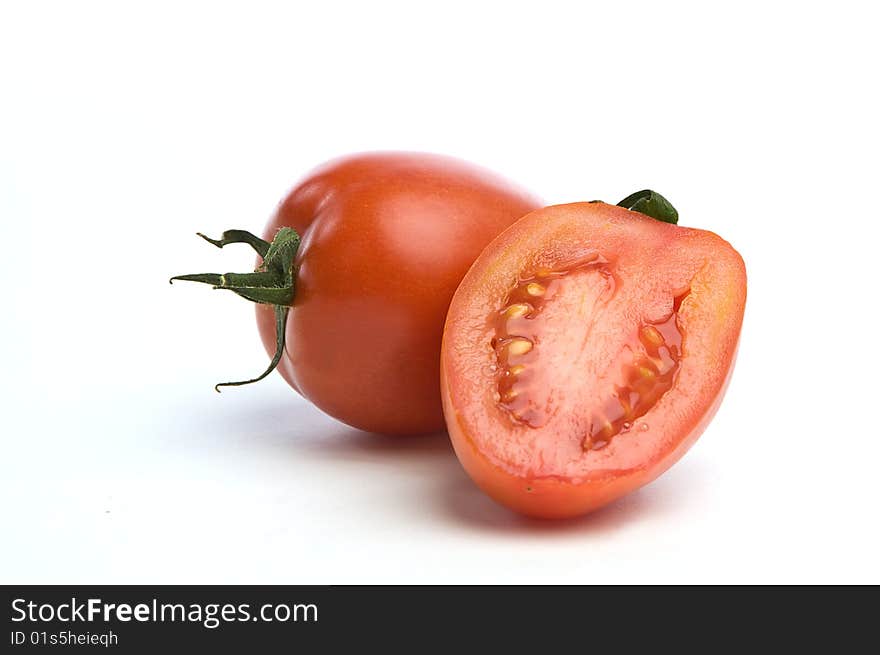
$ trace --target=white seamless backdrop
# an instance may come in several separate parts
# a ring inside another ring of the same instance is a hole
[[[701,2],[523,2],[118,3],[4,2],[0,7],[0,279],[3,283],[0,395],[0,583],[681,582],[880,582],[877,468],[880,434],[874,414],[877,392],[878,102],[876,17],[870,3]],[[743,254],[749,272],[749,296],[736,373],[718,416],[691,452],[659,481],[586,519],[555,524],[525,520],[491,503],[465,476],[443,436],[405,440],[358,433],[319,413],[274,376],[258,385],[215,394],[214,381],[255,371],[265,359],[249,308],[236,298],[193,285],[167,285],[169,275],[201,269],[246,270],[252,259],[246,249],[215,251],[192,236],[236,226],[258,230],[285,190],[314,165],[339,154],[370,149],[426,150],[451,154],[494,168],[554,203],[600,198],[615,202],[637,188],[654,187],[676,203],[683,224],[719,232]]]

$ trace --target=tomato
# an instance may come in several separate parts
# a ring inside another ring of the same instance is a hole
[[[244,279],[208,275],[182,276],[178,278],[211,283],[257,301],[257,324],[267,352],[276,354],[278,371],[293,388],[331,416],[362,430],[390,434],[430,433],[444,428],[439,387],[439,354],[445,315],[456,287],[484,246],[517,219],[542,205],[539,200],[487,170],[450,158],[426,153],[361,153],[332,161],[312,171],[285,196],[263,232],[264,240],[240,231],[229,231],[215,245],[245,241],[266,257],[260,273],[244,274]],[[269,241],[278,252],[268,253]]]
[[[710,232],[664,223],[631,210],[602,203],[576,203],[545,208],[527,215],[495,239],[478,258],[458,288],[449,311],[444,332],[441,369],[443,402],[449,433],[459,459],[473,480],[496,501],[526,515],[550,518],[569,517],[590,512],[655,479],[689,449],[717,410],[733,368],[746,298],[746,274],[742,258],[727,242]]]

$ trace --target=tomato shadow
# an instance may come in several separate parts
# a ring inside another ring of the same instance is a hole
[[[439,521],[453,528],[511,536],[598,535],[624,529],[645,521],[672,521],[687,512],[697,492],[709,484],[704,467],[692,462],[681,463],[657,481],[585,517],[561,520],[542,520],[521,516],[494,502],[475,485],[460,466],[446,432],[415,436],[390,436],[365,432],[333,420],[305,402],[291,404],[288,397],[265,399],[244,412],[238,407],[221,411],[210,419],[200,412],[198,422],[212,421],[214,429],[210,431],[213,445],[228,448],[240,447],[250,452],[260,451],[268,457],[295,457],[298,461],[309,460],[331,462],[340,475],[361,475],[371,478],[393,476],[393,504],[396,512],[404,519]]]
[[[312,405],[301,399],[292,400],[286,395],[280,395],[276,398],[263,398],[244,409],[240,406],[230,409],[225,408],[215,413],[201,412],[188,420],[211,427],[200,432],[209,436],[216,446],[222,444],[227,448],[245,448],[250,452],[262,452],[270,456],[278,456],[284,453],[294,457],[333,462],[343,466],[349,463],[356,463],[379,469],[394,467],[415,468],[429,475],[431,465],[458,464],[446,431],[414,436],[392,436],[368,432],[351,427],[328,416]]]
[[[449,479],[438,495],[444,502],[444,510],[452,519],[478,531],[519,536],[589,535],[596,536],[632,527],[644,521],[675,521],[676,516],[684,516],[694,499],[694,492],[708,483],[706,471],[698,467],[689,467],[687,471],[671,471],[663,478],[614,502],[609,505],[586,516],[567,519],[538,519],[520,515],[498,504],[486,495],[461,471],[456,480]]]
[[[454,456],[446,431],[416,436],[391,436],[367,432],[351,427],[328,416],[306,401],[297,397],[291,398],[289,390],[283,389],[283,393],[270,394],[247,404],[217,404],[203,403],[199,411],[193,411],[191,406],[180,410],[174,417],[177,434],[194,434],[193,440],[209,440],[214,444],[233,448],[241,444],[253,451],[275,452],[284,450],[310,456],[349,459],[423,458],[433,456]]]
[[[432,459],[454,459],[454,454],[446,432],[412,436],[391,436],[363,431],[338,423],[331,429],[325,429],[319,437],[301,439],[290,445],[293,448],[322,453],[335,459],[360,459],[381,461],[388,460],[409,460],[424,461]]]

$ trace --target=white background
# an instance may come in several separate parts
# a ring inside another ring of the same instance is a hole
[[[877,22],[864,3],[716,3],[372,2],[358,3],[186,3],[4,2],[0,11],[0,280],[3,286],[0,485],[0,583],[676,582],[880,582],[877,472],[880,450],[878,421],[878,173]],[[738,367],[723,407],[701,440],[683,460],[653,485],[586,519],[561,523],[526,521],[491,503],[467,479],[443,436],[406,440],[359,433],[320,414],[275,376],[260,384],[216,395],[213,382],[257,372],[265,362],[249,305],[198,285],[167,285],[168,275],[201,270],[247,270],[253,259],[245,247],[214,250],[193,235],[236,227],[260,230],[274,205],[302,173],[332,156],[367,149],[417,149],[452,154],[489,166],[530,187],[550,203],[601,198],[612,202],[649,185],[675,202],[684,224],[717,231],[745,256],[750,287]]]

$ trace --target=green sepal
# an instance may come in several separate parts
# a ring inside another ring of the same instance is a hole
[[[632,194],[621,201],[617,205],[647,215],[657,220],[672,224],[677,224],[678,220],[678,212],[667,199],[660,194],[652,190],[646,189]]]
[[[262,258],[262,263],[251,273],[230,273],[220,274],[212,273],[190,274],[172,277],[169,281],[193,281],[211,285],[215,289],[229,290],[246,299],[256,303],[272,305],[275,309],[276,329],[276,351],[267,369],[258,377],[246,381],[220,383],[214,387],[218,391],[220,386],[238,386],[258,381],[264,378],[275,369],[280,361],[285,345],[286,322],[295,296],[295,281],[294,260],[301,241],[297,232],[291,228],[284,227],[277,232],[271,243],[243,230],[226,230],[219,241],[198,233],[201,238],[220,248],[233,243],[244,243],[251,246]]]

